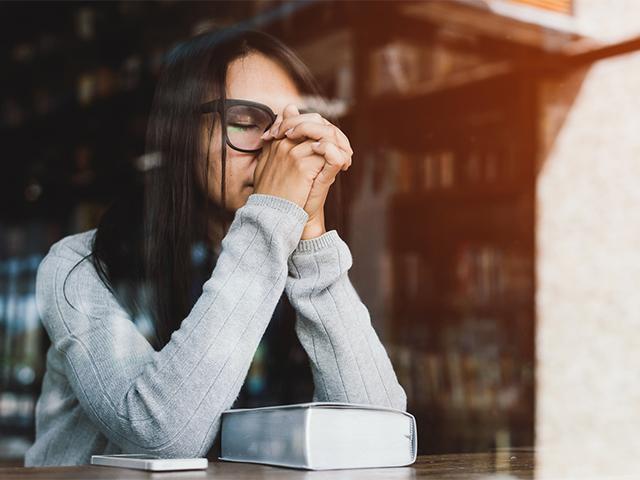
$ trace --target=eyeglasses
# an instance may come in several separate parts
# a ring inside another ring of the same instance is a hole
[[[201,113],[219,113],[225,120],[224,136],[226,144],[238,151],[250,153],[255,153],[261,150],[264,142],[261,138],[262,134],[272,126],[277,116],[269,106],[259,103],[246,100],[234,99],[217,99],[201,104]],[[314,111],[309,109],[300,109],[299,113],[308,113]]]

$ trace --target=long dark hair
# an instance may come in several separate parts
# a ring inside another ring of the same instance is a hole
[[[213,204],[197,185],[196,175],[202,175],[208,191],[209,146],[204,150],[200,136],[212,118],[198,113],[198,106],[213,98],[224,98],[227,67],[234,60],[257,51],[276,61],[290,74],[301,94],[322,98],[322,92],[309,70],[290,48],[271,35],[255,30],[232,28],[223,30],[204,32],[181,43],[168,54],[158,81],[148,122],[145,157],[157,163],[156,167],[146,172],[142,184],[123,194],[107,209],[98,226],[90,257],[102,281],[132,318],[147,315],[154,327],[152,342],[156,348],[163,348],[193,305],[189,293],[194,274],[191,256],[194,243],[205,239],[207,219],[213,219],[226,231],[234,216],[225,209],[225,178],[226,146],[221,141],[222,205]],[[327,199],[327,229],[335,215],[340,215],[339,204]],[[208,130],[210,144],[213,127]],[[333,190],[341,188],[336,180]]]

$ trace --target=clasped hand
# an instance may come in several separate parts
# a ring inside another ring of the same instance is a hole
[[[259,158],[254,176],[257,193],[270,193],[269,188],[276,193],[279,188],[281,196],[299,204],[308,213],[308,220],[302,235],[302,239],[314,238],[325,233],[324,216],[324,205],[330,188],[339,172],[345,171],[351,166],[353,151],[345,134],[318,113],[310,113],[300,114],[295,105],[290,104],[279,114],[271,128],[261,137],[267,142]],[[295,169],[285,176],[281,169]]]

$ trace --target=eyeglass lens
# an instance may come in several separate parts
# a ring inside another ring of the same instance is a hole
[[[265,111],[251,106],[241,105],[235,105],[228,108],[226,112],[226,128],[228,140],[234,147],[246,150],[254,150],[262,147],[263,141],[260,137],[271,123],[271,118]]]

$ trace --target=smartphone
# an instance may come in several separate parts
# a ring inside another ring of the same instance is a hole
[[[208,468],[208,460],[205,458],[161,458],[153,455],[137,454],[117,454],[115,455],[92,455],[91,460],[91,465],[96,465],[116,467],[136,469],[150,471],[168,471],[191,470],[203,470]]]

